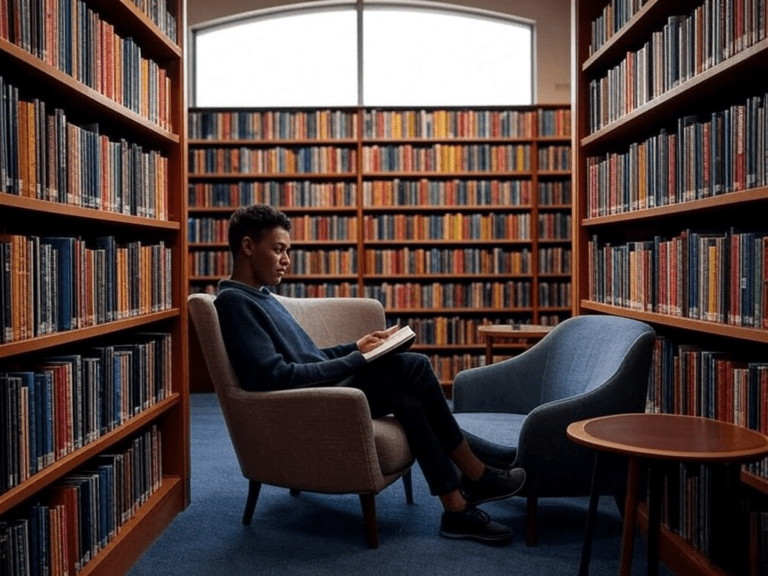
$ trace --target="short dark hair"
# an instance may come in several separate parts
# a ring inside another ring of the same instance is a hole
[[[264,232],[279,227],[291,232],[291,222],[286,214],[267,205],[257,204],[240,208],[233,213],[229,219],[228,234],[229,246],[233,256],[237,255],[244,237],[249,236],[255,241],[259,241]]]

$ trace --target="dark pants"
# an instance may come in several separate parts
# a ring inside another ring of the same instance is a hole
[[[449,456],[461,443],[464,437],[450,410],[438,380],[427,357],[420,354],[410,353],[391,354],[373,362],[357,373],[349,385],[363,391],[367,398],[373,419],[392,413],[403,427],[411,449],[424,475],[432,495],[444,495],[460,487],[458,474]]]

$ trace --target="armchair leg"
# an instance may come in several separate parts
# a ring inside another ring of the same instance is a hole
[[[249,483],[249,489],[245,508],[242,519],[242,523],[245,525],[250,525],[256,506],[262,484],[251,480]]]
[[[526,545],[530,547],[536,546],[537,542],[537,497],[533,496],[527,496],[527,526]]]
[[[414,502],[413,496],[412,479],[411,468],[402,476],[406,499],[407,504],[413,504]]]
[[[376,515],[375,494],[359,494],[364,520],[367,539],[368,543],[371,548],[377,548],[379,544]]]

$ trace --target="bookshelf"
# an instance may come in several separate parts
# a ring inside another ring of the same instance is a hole
[[[187,277],[186,206],[186,111],[183,76],[184,0],[166,0],[161,7],[138,0],[89,0],[81,3],[32,1],[28,12],[0,15],[0,50],[4,63],[0,78],[0,297],[0,407],[3,441],[0,450],[0,572],[39,573],[44,564],[51,573],[124,574],[189,501],[189,451],[186,284],[179,280]]]
[[[570,315],[571,218],[570,189],[570,108],[555,105],[522,107],[391,109],[360,107],[333,109],[190,109],[189,172],[190,290],[213,290],[218,279],[229,273],[225,222],[234,207],[263,201],[281,209],[293,219],[292,269],[277,291],[292,296],[367,296],[382,300],[390,320],[411,324],[418,336],[414,349],[429,355],[448,394],[455,372],[484,362],[484,346],[477,336],[477,325],[492,323],[555,323]]]
[[[659,0],[596,3],[573,0],[574,134],[573,270],[574,314],[595,313],[621,315],[651,323],[658,333],[647,410],[696,415],[728,421],[766,433],[766,330],[766,224],[761,220],[768,198],[765,157],[766,81],[751,72],[768,60],[765,1],[665,3]],[[725,566],[709,557],[714,526],[709,525],[707,500],[718,497],[706,491],[707,470],[682,470],[669,485],[665,498],[673,504],[664,513],[662,558],[675,573],[757,573],[757,544],[764,536],[754,532],[743,539],[752,542],[752,553]],[[759,525],[768,484],[766,462],[741,469],[741,483],[752,526]]]

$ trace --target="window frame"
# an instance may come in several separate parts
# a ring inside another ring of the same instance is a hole
[[[521,105],[532,105],[536,103],[537,85],[537,60],[536,56],[537,42],[537,28],[534,20],[477,8],[420,0],[392,0],[388,1],[374,0],[318,0],[318,1],[271,7],[242,13],[190,26],[188,30],[187,55],[187,91],[190,107],[198,107],[197,99],[196,40],[198,33],[245,23],[249,21],[289,15],[293,13],[305,13],[332,10],[342,7],[352,7],[356,10],[357,28],[357,107],[367,106],[363,101],[364,84],[363,69],[363,12],[368,7],[388,8],[399,7],[459,15],[465,14],[471,16],[498,20],[529,27],[531,33],[530,102]],[[272,108],[295,108],[295,106],[268,106]],[[319,107],[307,104],[300,107]],[[263,106],[249,106],[255,108],[263,108]],[[392,106],[402,108],[402,104]],[[217,104],[212,107],[223,107]],[[325,109],[329,106],[318,106]]]

